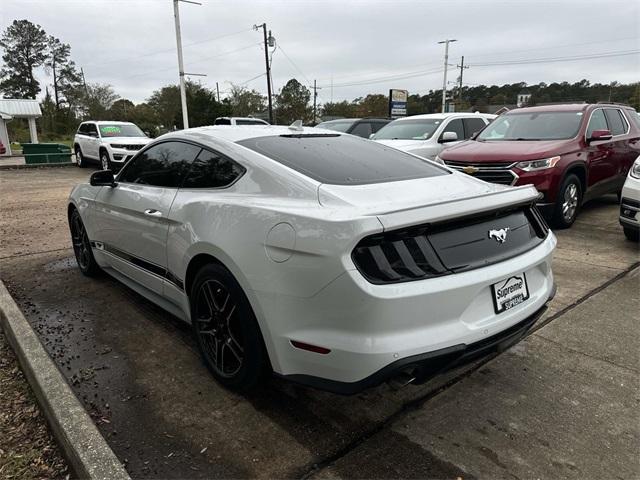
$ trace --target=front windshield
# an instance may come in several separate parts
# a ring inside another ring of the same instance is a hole
[[[345,133],[353,124],[356,120],[347,120],[345,121],[337,121],[323,122],[315,126],[318,128],[322,128]]]
[[[378,131],[373,138],[376,140],[426,140],[430,138],[444,120],[441,119],[418,119],[414,120],[404,120],[391,122]]]
[[[100,130],[100,135],[105,138],[114,137],[147,137],[136,125],[132,124],[102,124],[98,126]]]
[[[524,113],[511,113],[503,115],[496,119],[483,130],[477,138],[478,141],[507,141],[530,140],[549,140],[570,139],[577,135],[582,120],[583,112],[546,112]]]

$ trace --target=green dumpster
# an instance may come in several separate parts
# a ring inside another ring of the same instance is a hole
[[[52,143],[21,143],[26,164],[60,163],[71,163],[71,149],[67,145]]]

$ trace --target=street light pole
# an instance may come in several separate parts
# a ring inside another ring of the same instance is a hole
[[[448,59],[449,43],[456,42],[456,39],[448,39],[438,42],[438,44],[445,44],[444,68],[443,82],[442,101],[442,113],[445,113],[446,107],[446,99],[447,79]]]

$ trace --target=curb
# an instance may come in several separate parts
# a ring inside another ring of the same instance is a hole
[[[4,283],[0,280],[0,323],[30,385],[56,439],[61,447],[72,470],[78,478],[96,480],[132,480],[105,440],[41,343],[38,337],[5,287]]]
[[[52,163],[30,164],[3,165],[0,165],[0,170],[26,169],[43,168],[54,168],[69,167],[76,166],[75,162],[66,162],[62,163]]]

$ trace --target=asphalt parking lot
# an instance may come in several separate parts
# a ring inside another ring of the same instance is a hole
[[[639,248],[625,239],[617,222],[617,199],[612,196],[587,204],[573,229],[561,232],[553,266],[559,292],[536,329],[525,341],[488,362],[474,364],[422,385],[393,390],[388,384],[353,397],[342,397],[273,380],[252,397],[237,396],[216,385],[201,363],[188,327],[109,277],[87,280],[76,268],[66,223],[66,198],[73,184],[87,179],[91,170],[55,168],[0,171],[0,276],[113,449],[134,478],[320,477],[324,478],[640,478],[640,387],[640,330],[637,325],[640,308]]]

